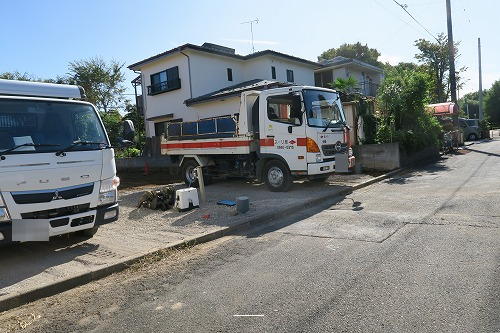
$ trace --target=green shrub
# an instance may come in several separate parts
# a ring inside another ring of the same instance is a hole
[[[134,147],[130,147],[132,148],[120,149],[115,151],[115,157],[120,158],[125,158],[136,157],[140,156],[141,151],[138,149]]]
[[[388,72],[379,89],[377,98],[381,107],[380,114],[380,120],[377,132],[377,143],[383,143],[398,142],[403,153],[410,154],[428,147],[439,145],[439,138],[441,137],[443,130],[437,119],[425,110],[428,93],[427,77],[421,73],[411,71],[404,68],[396,68]]]

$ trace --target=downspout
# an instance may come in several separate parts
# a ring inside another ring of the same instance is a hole
[[[179,47],[179,53],[187,57],[188,61],[188,77],[189,81],[190,95],[190,99],[193,98],[192,91],[191,74],[190,58],[187,54],[183,53],[181,47]]]

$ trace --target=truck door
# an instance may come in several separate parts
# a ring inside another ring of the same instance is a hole
[[[286,161],[291,171],[302,171],[307,170],[306,151],[306,134],[300,93],[292,94],[272,95],[261,101],[261,107],[265,108],[266,112],[261,112],[263,119],[261,123],[260,133],[261,153],[266,154],[279,155]]]

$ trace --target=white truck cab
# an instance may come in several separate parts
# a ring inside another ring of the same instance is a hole
[[[99,225],[117,220],[119,211],[117,200],[117,188],[120,180],[116,175],[114,152],[96,108],[85,100],[84,90],[80,86],[6,80],[0,80],[0,246],[13,242],[38,241],[48,241],[49,237],[78,231],[85,236],[91,236],[96,232]]]
[[[166,133],[161,144],[162,153],[170,156],[179,163],[185,183],[190,186],[198,186],[197,167],[203,167],[204,181],[210,182],[212,177],[224,175],[229,176],[257,178],[263,180],[271,191],[284,192],[290,189],[294,179],[307,178],[313,181],[325,181],[332,173],[348,172],[354,167],[355,161],[350,144],[350,137],[338,93],[331,89],[303,86],[290,86],[259,91],[246,91],[241,93],[240,109],[232,115],[226,115],[194,121],[168,124]]]

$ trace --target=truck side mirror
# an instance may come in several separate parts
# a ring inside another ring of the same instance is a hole
[[[130,120],[125,120],[123,124],[123,135],[125,140],[134,141],[135,135],[135,130],[133,122]]]
[[[121,147],[130,147],[134,144],[135,130],[133,123],[131,120],[125,120],[123,123],[123,137],[120,137],[116,138],[117,144]]]

